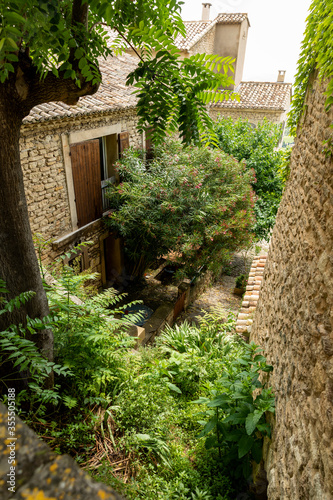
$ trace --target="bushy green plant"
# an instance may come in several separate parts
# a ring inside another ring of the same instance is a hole
[[[247,279],[247,278],[243,273],[236,278],[236,282],[235,283],[236,287],[242,289],[246,287]]]
[[[115,307],[125,296],[117,295],[114,289],[107,289],[97,295],[84,297],[84,284],[96,278],[95,273],[76,274],[74,269],[69,266],[63,266],[56,275],[56,279],[53,285],[49,287],[48,294],[51,312],[54,316],[54,341],[56,358],[63,364],[71,369],[77,380],[65,390],[65,394],[72,399],[78,397],[83,399],[84,404],[103,401],[114,386],[122,380],[122,355],[133,343],[133,339],[125,332],[139,317],[138,313],[121,317],[121,309]],[[80,296],[85,300],[77,300]]]
[[[246,479],[251,475],[250,459],[257,463],[261,462],[263,436],[270,435],[270,425],[266,423],[265,412],[274,413],[274,397],[271,390],[264,387],[259,380],[260,372],[268,372],[272,370],[271,366],[266,364],[266,358],[259,353],[260,349],[253,342],[242,345],[243,352],[241,357],[235,359],[224,367],[224,371],[221,377],[211,385],[211,398],[200,397],[195,403],[206,405],[207,409],[202,412],[203,419],[201,423],[205,426],[198,437],[206,437],[205,445],[207,449],[218,448],[220,456],[225,464],[232,467],[235,476],[239,477],[243,474]]]
[[[132,263],[131,274],[140,275],[156,259],[172,251],[177,261],[185,265],[185,270],[191,277],[201,265],[213,266],[216,261],[220,267],[231,251],[247,245],[252,236],[254,196],[250,185],[254,179],[253,174],[233,158],[216,150],[193,147],[183,148],[179,143],[169,141],[155,151],[155,159],[147,165],[137,151],[127,151],[117,167],[122,181],[118,186],[110,186],[108,194],[113,211],[105,219],[106,225],[118,235],[124,237],[126,258]]]
[[[0,332],[0,359],[1,379],[0,392],[2,401],[6,402],[6,391],[9,386],[18,388],[16,400],[16,406],[19,413],[39,418],[43,416],[47,405],[57,405],[61,398],[57,387],[45,389],[45,383],[52,371],[59,376],[67,376],[72,374],[69,369],[49,361],[42,356],[33,340],[38,331],[53,327],[52,317],[46,317],[42,319],[26,317],[25,324],[10,325],[6,330]],[[4,281],[0,279],[0,314],[7,314],[21,307],[34,296],[34,292],[25,292],[12,299],[8,299],[9,292]]]
[[[232,472],[247,474],[250,458],[259,458],[263,436],[270,431],[264,420],[264,411],[273,409],[273,399],[269,390],[264,389],[255,397],[253,391],[260,391],[259,372],[270,369],[254,345],[250,345],[230,332],[235,321],[231,318],[222,320],[222,313],[213,312],[204,316],[198,325],[183,324],[166,330],[157,340],[155,347],[140,350],[127,367],[127,377],[119,389],[118,395],[114,401],[113,417],[116,425],[123,432],[122,445],[137,455],[131,466],[136,476],[125,486],[112,476],[112,472],[105,464],[96,477],[107,482],[121,491],[130,499],[207,499],[230,500],[235,498],[238,492],[247,487],[246,481],[237,480],[232,487]],[[227,409],[217,407],[223,392],[227,392],[230,403]],[[249,445],[244,442],[247,435],[252,445],[244,456],[238,456],[238,450]],[[202,411],[198,415],[197,406],[192,404],[194,393],[198,396]],[[230,442],[220,431],[221,424],[230,430]],[[204,439],[197,439],[205,419]],[[212,436],[216,440],[220,447],[211,446]],[[215,422],[217,410],[223,424]],[[216,429],[220,432],[218,439]]]
[[[256,223],[254,228],[257,239],[268,239],[275,222],[276,215],[282,195],[284,183],[284,179],[280,174],[280,169],[283,159],[283,152],[275,150],[281,137],[281,127],[265,119],[254,128],[247,120],[240,118],[234,121],[232,118],[220,117],[216,123],[216,130],[219,140],[219,147],[225,152],[232,155],[240,161],[245,160],[246,164],[246,168],[254,171],[256,180],[252,184],[257,197],[255,208]]]

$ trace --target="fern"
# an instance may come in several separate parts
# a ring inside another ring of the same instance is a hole
[[[50,403],[56,405],[61,399],[56,387],[54,390],[45,390],[44,383],[52,371],[58,375],[66,376],[71,375],[70,369],[49,361],[42,356],[33,340],[26,338],[28,333],[32,338],[39,330],[44,330],[49,328],[53,325],[51,317],[44,317],[43,319],[26,317],[26,324],[11,325],[6,329],[0,332],[0,366],[6,365],[6,373],[1,380],[1,392],[3,393],[2,400],[6,401],[5,393],[8,385],[15,385],[15,381],[26,379],[28,390],[21,391],[18,396],[17,403],[19,412],[23,411],[23,407],[27,408],[27,402],[29,406],[28,412],[36,416],[42,414],[45,409],[45,405]],[[0,314],[18,309],[36,294],[30,291],[25,292],[12,299],[7,299],[8,290],[4,281],[0,278],[0,299],[1,307]]]

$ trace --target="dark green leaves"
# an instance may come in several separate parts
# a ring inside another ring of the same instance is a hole
[[[208,421],[204,423],[204,428],[198,437],[206,437],[205,449],[217,447],[224,452],[221,457],[227,465],[233,464],[236,476],[240,470],[246,479],[250,473],[250,460],[260,463],[262,453],[262,437],[270,434],[270,426],[265,420],[265,412],[274,412],[274,399],[270,389],[262,388],[262,384],[258,382],[258,375],[266,366],[266,358],[257,352],[260,351],[254,343],[244,345],[243,354],[233,361],[217,383],[221,392],[209,401],[203,397],[195,402],[205,404],[207,408],[205,414],[210,417]],[[254,399],[253,393],[258,390],[259,386],[261,390]],[[212,414],[215,408],[216,412]]]
[[[333,33],[331,28],[333,23],[333,4],[332,0],[313,0],[310,7],[310,13],[307,19],[307,23],[303,41],[301,47],[301,52],[298,65],[290,111],[288,121],[292,135],[296,135],[296,129],[304,109],[305,98],[311,75],[316,68],[319,72],[319,78],[323,80],[327,79],[328,83],[326,93],[327,97],[326,106],[326,110],[328,111],[333,102],[330,98],[333,96],[333,62],[332,57]]]

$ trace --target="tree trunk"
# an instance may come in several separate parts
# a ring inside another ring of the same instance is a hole
[[[0,196],[1,203],[0,222],[0,278],[6,281],[11,298],[25,291],[35,291],[35,296],[19,309],[8,315],[0,315],[0,327],[2,331],[11,323],[25,323],[26,314],[33,318],[42,318],[49,313],[48,303],[41,279],[38,263],[33,243],[24,188],[23,175],[21,168],[19,144],[20,128],[25,112],[21,110],[15,98],[15,93],[11,95],[2,90],[0,94]],[[51,330],[45,330],[37,333],[34,337],[35,342],[41,353],[49,360],[53,360],[53,336]]]
[[[12,313],[0,315],[0,331],[4,330],[11,324],[25,323],[27,315],[32,318],[42,318],[49,313],[47,298],[43,286],[36,254],[33,243],[24,188],[23,173],[21,169],[19,144],[20,130],[23,118],[28,115],[31,109],[36,105],[53,101],[62,101],[68,104],[76,104],[81,96],[96,93],[100,84],[85,81],[81,74],[77,75],[82,79],[80,88],[72,79],[65,79],[63,74],[56,76],[50,71],[42,80],[27,53],[18,52],[19,62],[14,64],[15,70],[5,82],[0,85],[0,201],[1,205],[0,220],[0,278],[6,282],[11,298],[18,296],[22,292],[31,291],[35,292],[34,297]],[[53,361],[53,334],[51,329],[39,331],[30,337],[36,344],[39,350],[46,359]],[[52,385],[53,375],[47,379],[47,386]],[[87,11],[87,4],[82,9]]]

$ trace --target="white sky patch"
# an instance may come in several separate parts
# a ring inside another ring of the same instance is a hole
[[[286,70],[285,82],[293,83],[300,51],[300,45],[302,41],[311,0],[210,0],[211,5],[210,12],[210,19],[213,20],[219,13],[228,12],[238,12],[247,13],[250,21],[243,77],[243,81],[260,81],[273,82],[277,80],[278,70]],[[184,0],[182,11],[183,20],[200,20],[202,13],[202,0]]]

